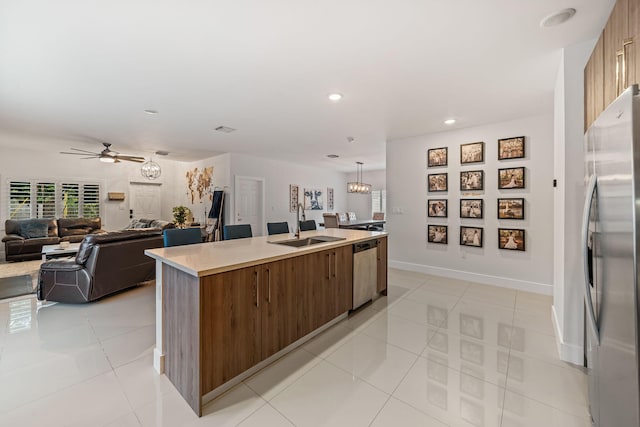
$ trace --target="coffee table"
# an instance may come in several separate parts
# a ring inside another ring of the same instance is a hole
[[[53,245],[44,245],[41,252],[42,256],[42,262],[47,261],[48,259],[77,254],[79,248],[81,243],[70,243],[68,247],[62,249],[59,244]]]

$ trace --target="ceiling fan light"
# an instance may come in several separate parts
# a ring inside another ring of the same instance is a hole
[[[105,155],[103,155],[99,157],[99,159],[100,161],[106,163],[115,163],[117,158],[109,156]]]

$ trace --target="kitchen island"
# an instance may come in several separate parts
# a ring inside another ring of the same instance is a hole
[[[145,254],[156,259],[156,347],[154,351],[154,365],[157,371],[166,375],[197,414],[201,415],[203,405],[320,332],[345,318],[352,307],[353,289],[353,243],[375,240],[377,244],[377,271],[375,288],[377,293],[387,293],[387,233],[357,230],[327,229],[301,233],[300,239],[311,238],[332,240],[299,247],[276,243],[293,239],[293,235],[286,234],[146,250]]]

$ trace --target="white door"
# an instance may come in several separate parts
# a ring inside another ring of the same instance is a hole
[[[235,179],[234,204],[235,214],[235,224],[250,224],[252,229],[253,236],[260,236],[264,234],[264,179],[248,177],[236,176]]]
[[[134,183],[130,183],[129,188],[129,193],[130,201],[129,205],[130,209],[130,218],[136,218],[161,219],[161,186],[157,184]],[[172,220],[170,218],[166,220]]]

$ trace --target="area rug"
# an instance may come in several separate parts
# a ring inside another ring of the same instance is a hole
[[[35,293],[37,286],[38,274],[40,266],[42,262],[41,260],[5,263],[0,264],[0,299],[8,298]]]

